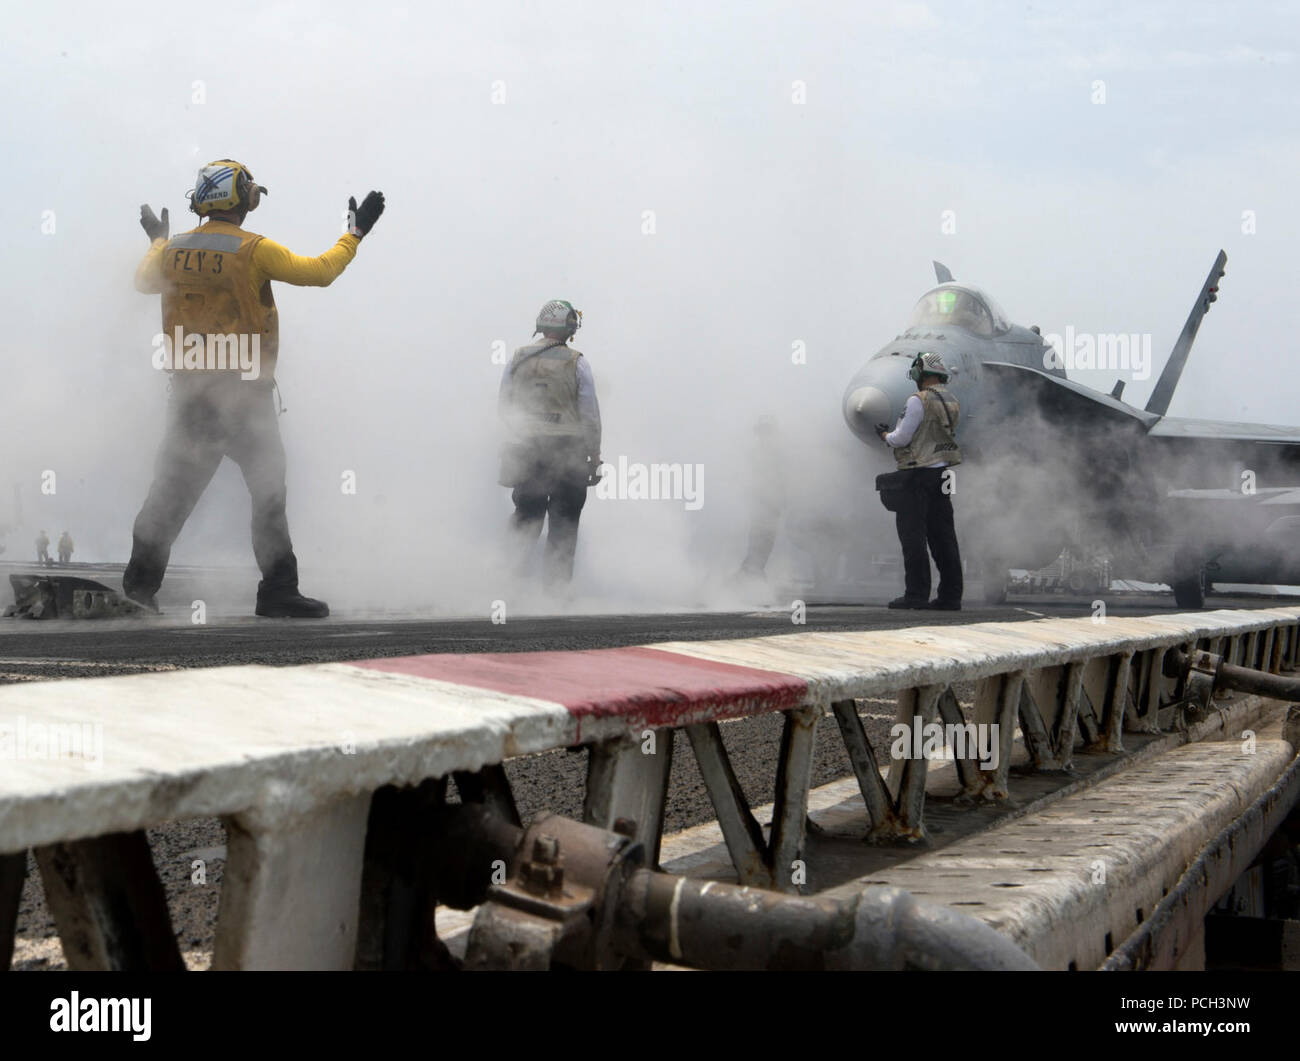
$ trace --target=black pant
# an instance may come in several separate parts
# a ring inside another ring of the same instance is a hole
[[[579,482],[575,476],[554,476],[540,475],[531,477],[512,490],[512,499],[516,509],[511,522],[521,553],[525,554],[537,540],[541,532],[544,520],[549,519],[544,561],[544,583],[549,586],[570,582],[572,576],[580,515],[586,501],[587,487],[585,477]]]
[[[763,575],[775,544],[781,512],[780,505],[766,499],[762,499],[753,505],[751,512],[747,552],[741,568],[742,572],[756,576]]]
[[[963,592],[963,580],[951,498],[943,489],[944,468],[921,468],[907,472],[907,482],[901,492],[896,513],[896,525],[902,549],[905,573],[905,596],[910,600],[929,600],[931,576],[927,545],[939,571],[940,578],[936,599],[945,603],[960,603]]]
[[[286,512],[285,459],[271,387],[266,384],[227,378],[174,380],[166,433],[155,463],[155,479],[134,525],[132,556],[123,577],[124,592],[131,597],[152,598],[162,583],[172,545],[225,455],[240,467],[252,500],[252,538],[255,557],[263,577],[258,590],[259,599],[298,589],[297,564],[288,531]]]

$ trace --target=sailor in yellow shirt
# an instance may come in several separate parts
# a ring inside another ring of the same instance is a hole
[[[132,554],[122,580],[125,596],[152,608],[167,567],[171,547],[224,456],[238,463],[251,495],[253,550],[263,577],[258,588],[256,614],[273,617],[325,617],[329,606],[299,593],[297,563],[287,528],[284,454],[273,397],[274,373],[278,356],[278,317],[270,282],[327,287],[354,258],[358,245],[384,210],[384,195],[372,190],[360,206],[349,199],[349,230],[330,250],[316,258],[295,255],[277,243],[241,227],[266,191],[239,162],[220,160],[200,169],[189,207],[206,220],[199,227],[169,239],[168,210],[159,219],[148,206],[141,207],[141,223],[152,243],[135,275],[137,290],[162,296],[163,332],[154,339],[154,365],[170,374],[172,392],[166,434],[156,460],[154,482],[134,525]]]

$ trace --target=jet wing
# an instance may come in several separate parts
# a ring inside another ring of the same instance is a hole
[[[989,373],[998,386],[1014,387],[1026,397],[1033,396],[1041,403],[1072,413],[1085,415],[1103,412],[1135,422],[1149,429],[1162,419],[1156,414],[1137,409],[1109,395],[1101,393],[1083,385],[1038,369],[1013,363],[991,361],[982,363],[981,368]]]
[[[1165,417],[1150,429],[1149,434],[1153,437],[1172,439],[1235,442],[1300,446],[1300,427]]]
[[[1260,488],[1252,495],[1243,494],[1240,489],[1204,489],[1190,488],[1169,490],[1168,496],[1174,498],[1207,501],[1224,501],[1234,503],[1248,502],[1263,506],[1300,506],[1300,488],[1281,487],[1279,488]]]
[[[1007,361],[984,361],[983,368],[989,373],[988,380],[1010,397],[1011,403],[1039,410],[1065,428],[1105,424],[1115,431],[1126,426],[1150,438],[1152,446],[1204,462],[1243,462],[1252,468],[1277,467],[1276,461],[1293,470],[1300,464],[1300,428],[1270,424],[1242,424],[1224,420],[1188,420],[1178,416],[1163,416],[1127,405],[1108,394],[1046,372]],[[1217,476],[1206,464],[1206,475]]]
[[[1300,447],[1300,427],[1171,417],[1163,417],[1134,407],[1084,385],[1027,366],[1003,362],[985,362],[982,367],[991,371],[993,377],[1009,387],[1016,386],[1058,406],[1077,406],[1081,412],[1086,406],[1091,412],[1105,411],[1137,421],[1145,426],[1150,437],[1169,440],[1238,443]]]

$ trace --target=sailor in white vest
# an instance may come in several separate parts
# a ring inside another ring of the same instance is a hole
[[[919,390],[907,400],[903,414],[893,431],[883,426],[879,436],[893,451],[899,471],[905,473],[905,487],[899,492],[895,523],[904,555],[905,595],[890,602],[889,608],[960,610],[963,591],[963,580],[951,498],[952,473],[945,471],[961,462],[961,453],[955,438],[959,417],[959,404],[945,386],[950,374],[937,353],[925,352],[916,356],[909,373]],[[941,576],[934,601],[929,600],[931,575],[927,545]]]

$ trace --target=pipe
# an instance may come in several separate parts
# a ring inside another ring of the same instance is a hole
[[[432,851],[430,861],[434,890],[439,902],[455,909],[468,910],[485,901],[498,863],[508,871],[513,868],[525,833],[485,805],[476,803],[446,805],[437,812],[431,832]]]
[[[1036,970],[1036,964],[1015,944],[984,923],[945,907],[923,903],[901,889],[873,885],[847,901],[783,895],[755,888],[689,879],[641,869],[632,874],[623,893],[617,929],[620,949],[657,960],[712,970]]]
[[[1229,689],[1292,702],[1300,701],[1300,676],[1286,676],[1224,662],[1220,656],[1201,651],[1189,654],[1177,649],[1171,649],[1166,653],[1162,672],[1168,677],[1185,677],[1193,670],[1213,677],[1215,691]]]
[[[1282,676],[1223,662],[1218,669],[1216,688],[1226,688],[1292,702],[1300,701],[1300,676]]]

